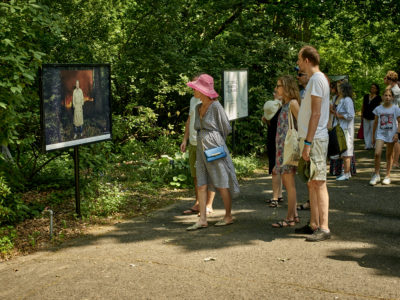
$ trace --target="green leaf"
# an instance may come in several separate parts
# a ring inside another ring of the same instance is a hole
[[[2,102],[0,102],[0,107],[6,109],[7,108],[7,104],[6,104]]]

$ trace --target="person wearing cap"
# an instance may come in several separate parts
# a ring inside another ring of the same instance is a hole
[[[268,127],[267,132],[267,152],[269,164],[269,174],[272,174],[272,183],[273,195],[272,199],[267,199],[266,202],[272,207],[277,207],[279,202],[283,202],[282,191],[282,182],[280,174],[273,174],[272,171],[275,165],[276,155],[276,142],[275,142],[277,127],[278,118],[280,110],[282,105],[281,100],[277,99],[275,91],[274,93],[274,100],[266,101],[263,108],[264,112],[262,119],[262,123],[267,123]]]
[[[193,96],[190,101],[189,115],[187,120],[185,124],[185,130],[183,140],[180,146],[181,151],[185,153],[188,149],[189,157],[189,162],[190,172],[194,182],[195,188],[196,200],[194,204],[189,208],[183,211],[183,215],[195,214],[199,214],[199,207],[197,186],[196,169],[195,165],[196,161],[197,141],[197,132],[194,128],[195,118],[195,108],[201,101],[197,98]],[[206,209],[207,214],[213,214],[213,206],[212,208],[215,192],[209,191],[207,196]],[[195,80],[199,77],[195,77],[191,80]]]
[[[201,103],[196,106],[195,113],[195,128],[197,132],[196,174],[197,180],[200,215],[199,221],[186,229],[190,231],[208,227],[206,211],[207,190],[213,190],[217,189],[221,195],[225,209],[225,215],[223,219],[215,224],[215,226],[226,226],[234,223],[231,212],[232,203],[232,199],[239,194],[240,190],[236,175],[234,166],[225,142],[228,135],[231,131],[229,120],[222,106],[217,100],[218,94],[214,89],[214,78],[207,74],[202,74],[195,80],[186,84],[194,90],[194,96],[200,99]],[[206,160],[204,150],[211,149],[219,146],[223,146],[226,156],[210,162]]]

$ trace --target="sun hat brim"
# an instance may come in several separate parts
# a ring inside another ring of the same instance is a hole
[[[196,90],[197,90],[208,97],[213,99],[218,97],[219,96],[217,92],[214,90],[205,90],[200,86],[196,85],[196,81],[190,81],[192,82],[188,82],[187,85],[188,86]]]

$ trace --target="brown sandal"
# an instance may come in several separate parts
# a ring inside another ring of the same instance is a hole
[[[274,223],[273,222],[272,227],[277,228],[291,227],[295,226],[295,221],[293,220],[283,220],[276,223]]]

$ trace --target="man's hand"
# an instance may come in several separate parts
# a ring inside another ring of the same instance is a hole
[[[309,161],[310,159],[310,151],[311,147],[308,145],[304,145],[303,151],[302,153],[302,157],[305,161]]]
[[[397,143],[399,139],[399,135],[397,132],[393,137],[393,142]]]
[[[180,150],[183,152],[187,151],[186,150],[187,142],[185,139],[181,144],[180,146]]]

